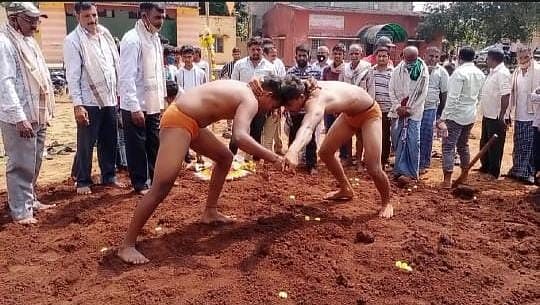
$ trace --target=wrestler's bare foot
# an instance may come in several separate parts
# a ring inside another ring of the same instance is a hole
[[[36,200],[33,202],[33,206],[32,206],[34,210],[39,211],[50,209],[56,207],[56,204],[49,204],[51,205],[41,203],[41,202]]]
[[[346,201],[352,200],[354,193],[352,190],[348,189],[339,189],[341,190],[333,191],[328,193],[324,196],[324,200]]]
[[[16,221],[16,223],[24,225],[28,225],[37,224],[38,222],[38,220],[33,217],[30,217]]]
[[[394,213],[393,204],[391,203],[387,203],[387,204],[383,206],[379,212],[379,216],[383,218],[389,218],[393,217]]]
[[[149,260],[132,246],[128,247],[122,247],[122,248],[118,250],[117,256],[123,261],[130,264],[136,264],[134,265],[143,264],[149,262]]]
[[[227,216],[219,212],[218,212],[216,208],[209,208],[204,211],[202,218],[201,216],[201,223],[206,224],[229,224],[235,222],[235,220],[233,217]]]
[[[84,186],[86,187],[77,187],[76,189],[76,193],[79,195],[88,195],[92,193],[92,192],[89,186]]]
[[[150,191],[147,187],[147,189],[143,189],[136,191],[135,192],[140,195],[144,195],[148,193]]]

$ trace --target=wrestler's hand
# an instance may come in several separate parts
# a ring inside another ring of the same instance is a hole
[[[16,129],[19,134],[22,138],[33,138],[34,136],[34,132],[32,126],[30,122],[26,120],[15,123],[17,124],[16,125]]]
[[[264,91],[264,89],[262,88],[260,79],[256,76],[254,76],[248,83],[248,85],[251,89],[256,97],[259,97],[263,95]]]
[[[284,158],[284,170],[295,172],[299,162],[298,159],[298,157],[299,153],[297,152],[292,151],[288,151]]]
[[[277,169],[281,171],[283,171],[285,167],[285,159],[283,157],[279,156],[278,156],[276,160],[275,162],[274,160],[273,166]]]
[[[406,117],[410,115],[409,111],[410,107],[406,106],[399,106],[396,110],[399,117]]]
[[[131,112],[131,118],[134,125],[139,127],[143,127],[145,126],[145,122],[144,115],[142,111],[138,111],[134,112]]]
[[[88,126],[90,123],[87,110],[81,105],[74,107],[74,113],[75,119],[77,123],[78,124],[82,126]]]

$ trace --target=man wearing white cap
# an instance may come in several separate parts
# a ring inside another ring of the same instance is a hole
[[[42,204],[36,199],[35,186],[40,170],[44,146],[47,123],[53,114],[54,100],[54,93],[48,69],[41,51],[33,36],[36,32],[40,21],[40,17],[45,17],[31,2],[12,2],[6,7],[8,22],[0,27],[0,84],[0,90],[2,97],[0,101],[0,128],[2,132],[4,146],[8,156],[6,167],[6,177],[8,196],[8,201],[12,218],[20,224],[35,224],[34,211],[49,208],[53,206]]]

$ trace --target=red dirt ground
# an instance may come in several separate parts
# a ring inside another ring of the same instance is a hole
[[[358,177],[356,198],[350,203],[328,203],[319,199],[335,185],[323,167],[317,177],[272,172],[268,181],[259,175],[252,175],[239,181],[227,182],[222,195],[222,210],[238,217],[238,224],[224,227],[205,226],[197,223],[205,199],[207,183],[196,180],[190,172],[179,178],[180,183],[151,218],[139,240],[138,248],[152,260],[148,265],[127,266],[114,256],[115,247],[121,242],[136,203],[141,199],[125,190],[97,190],[87,199],[75,196],[69,182],[41,187],[40,196],[44,202],[58,204],[57,209],[39,214],[40,224],[30,228],[12,224],[6,209],[0,213],[0,304],[265,304],[340,304],[402,304],[506,304],[525,305],[540,304],[540,195],[536,190],[513,183],[493,183],[473,172],[470,182],[478,192],[476,201],[455,198],[450,191],[441,191],[422,184],[411,190],[392,188],[401,201],[392,220],[377,218],[378,198],[369,177],[347,170],[350,178]],[[414,270],[409,273],[394,267],[397,260],[408,261]],[[277,297],[280,290],[288,293],[287,299]],[[0,202],[7,202],[5,193],[0,196]],[[102,254],[102,247],[111,248]]]

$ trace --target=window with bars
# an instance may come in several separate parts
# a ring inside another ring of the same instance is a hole
[[[214,36],[214,51],[217,53],[224,53],[224,40],[222,36]]]

